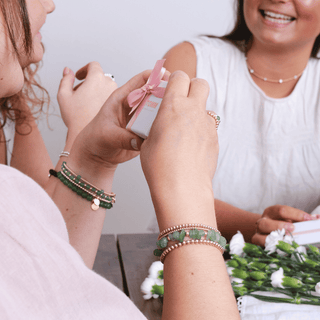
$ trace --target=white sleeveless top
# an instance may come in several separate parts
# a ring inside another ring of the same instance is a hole
[[[207,109],[215,111],[221,118],[221,123],[218,130],[220,149],[218,165],[213,182],[214,193],[216,198],[235,206],[248,211],[262,214],[266,207],[277,204],[287,205],[311,212],[320,202],[320,61],[316,59],[310,59],[306,69],[290,96],[280,99],[269,98],[254,82],[247,69],[245,55],[232,44],[219,39],[203,37],[188,41],[195,47],[197,58],[197,77],[206,79],[210,86],[210,93],[207,104]]]

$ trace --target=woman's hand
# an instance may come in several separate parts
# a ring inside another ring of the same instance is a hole
[[[117,88],[117,84],[109,77],[105,76],[103,70],[98,62],[91,62],[82,68],[74,75],[73,71],[68,68],[64,68],[63,77],[60,84],[57,98],[60,106],[61,115],[64,122],[68,129],[68,139],[72,139],[72,142],[83,128],[95,117],[112,92]],[[85,80],[75,87],[74,86],[75,77],[79,80]]]
[[[292,233],[294,231],[294,227],[293,222],[298,222],[307,221],[315,219],[315,217],[313,217],[309,214],[301,210],[291,207],[283,205],[275,205],[269,207],[265,209],[263,214],[261,218],[256,222],[256,232],[252,238],[252,243],[262,246],[266,245],[265,244],[265,240],[268,234],[275,230],[281,229],[285,229],[288,234]]]
[[[183,221],[192,221],[199,222],[208,221],[205,217],[201,217],[201,205],[209,199],[211,209],[210,214],[214,219],[214,209],[213,204],[212,181],[216,167],[218,152],[217,132],[215,126],[215,120],[206,114],[206,102],[209,92],[209,87],[206,81],[201,79],[190,79],[185,73],[178,71],[171,75],[162,104],[148,137],[141,146],[141,161],[143,170],[149,186],[157,214],[164,212],[167,217],[171,215],[169,207],[173,209],[177,204],[180,209],[185,206],[182,211],[185,217],[181,217],[176,213],[175,218],[179,225]],[[166,224],[165,220],[160,221],[158,216],[160,229],[164,228]],[[173,220],[169,218],[168,225],[174,225]],[[188,207],[193,211],[188,218]]]

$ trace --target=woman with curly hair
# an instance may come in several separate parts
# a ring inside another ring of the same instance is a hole
[[[180,44],[170,50],[166,56],[166,66],[169,71],[183,70],[192,78],[196,76],[208,80],[211,89],[207,107],[216,111],[221,116],[221,124],[219,128],[219,142],[220,148],[217,172],[213,181],[213,187],[216,199],[215,204],[219,226],[229,238],[239,230],[243,233],[246,239],[260,245],[264,245],[267,234],[274,230],[284,228],[288,233],[294,230],[293,222],[310,220],[314,218],[310,214],[320,203],[320,153],[319,82],[320,62],[317,56],[319,51],[320,39],[320,2],[316,0],[237,0],[237,21],[232,32],[222,37],[204,36]]]

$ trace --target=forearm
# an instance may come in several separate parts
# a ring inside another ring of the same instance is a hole
[[[261,214],[252,213],[235,207],[222,201],[215,199],[215,205],[216,215],[218,227],[228,241],[232,238],[232,237],[238,230],[242,233],[244,237],[247,242],[251,242],[251,237],[255,234],[256,226],[256,221],[261,218]]]
[[[172,251],[166,256],[164,263],[164,279],[165,285],[163,314],[162,319],[166,320],[177,319],[204,319],[208,317],[214,319],[239,319],[239,314],[236,305],[234,296],[226,270],[225,264],[222,255],[218,249],[207,245],[187,245]],[[216,227],[214,204],[212,189],[208,187],[199,194],[183,192],[180,197],[170,190],[171,194],[170,200],[162,200],[153,195],[153,199],[158,219],[160,230],[177,225],[188,223],[200,223]],[[194,201],[190,201],[187,199],[198,199]]]
[[[58,179],[51,177],[52,182],[50,186],[52,198],[60,210],[66,223],[69,236],[69,242],[79,253],[88,267],[92,268],[94,263],[106,214],[106,209],[100,207],[97,211],[93,211],[91,207],[91,202],[83,198],[66,186]],[[61,158],[57,166],[61,165],[61,161],[66,161],[69,168],[87,181],[108,193],[112,192],[112,184],[115,169],[107,171],[100,170],[97,165],[83,159],[76,150],[71,149],[71,155],[67,158]]]

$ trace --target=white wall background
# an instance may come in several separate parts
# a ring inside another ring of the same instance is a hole
[[[209,34],[222,35],[233,27],[233,0],[164,0],[160,1],[152,0],[55,0],[56,8],[55,12],[48,16],[47,21],[41,32],[46,49],[43,67],[40,72],[42,84],[49,91],[52,101],[50,109],[49,123],[51,131],[48,127],[46,119],[42,119],[39,125],[52,161],[56,164],[59,154],[63,149],[66,132],[65,127],[59,115],[59,110],[56,98],[58,86],[61,79],[63,69],[66,65],[75,71],[91,61],[99,61],[105,73],[111,73],[115,75],[118,86],[122,85],[130,78],[145,69],[152,69],[156,61],[161,58],[169,48],[182,41],[200,34]],[[117,202],[112,210],[108,211],[103,233],[142,233],[148,231],[148,226],[154,215],[150,194],[140,166],[140,159],[136,158],[127,163],[120,165],[116,174],[113,190],[117,195]]]

